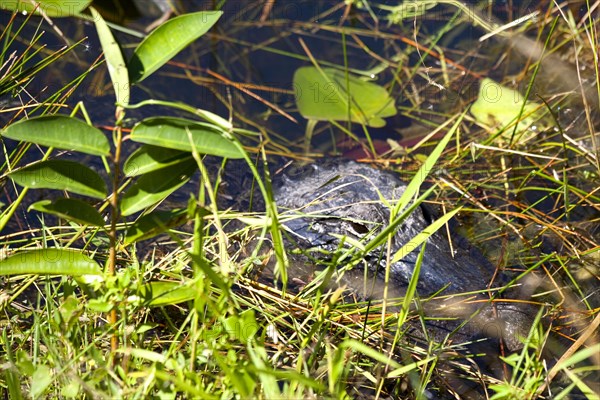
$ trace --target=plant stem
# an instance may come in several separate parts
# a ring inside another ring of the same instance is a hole
[[[124,109],[118,106],[115,113],[116,117],[116,126],[113,132],[113,138],[115,146],[115,150],[113,162],[114,166],[113,177],[113,192],[110,201],[112,210],[111,215],[111,224],[109,236],[110,244],[107,271],[109,276],[114,276],[116,271],[117,245],[117,226],[119,218],[119,200],[118,193],[120,182],[120,164],[122,137],[122,131],[121,124],[124,114]],[[116,329],[117,319],[116,303],[109,313],[108,320],[110,326]],[[118,337],[115,330],[111,337],[111,354],[115,356],[118,346]],[[113,367],[115,364],[115,359],[113,356]]]

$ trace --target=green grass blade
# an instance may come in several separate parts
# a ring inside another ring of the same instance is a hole
[[[408,317],[410,309],[410,305],[415,296],[420,274],[420,271],[422,264],[426,246],[426,243],[423,243],[420,251],[408,286],[405,293],[403,301],[401,310],[398,317],[398,321],[397,326],[401,330]]]
[[[90,8],[107,64],[110,77],[115,93],[117,103],[127,105],[130,99],[130,85],[127,67],[120,47],[113,35],[110,29],[100,14],[92,7]]]
[[[182,15],[172,19],[164,23],[157,28],[136,48],[132,57],[129,63],[129,74],[132,82],[136,83],[143,80],[169,61],[178,53],[209,30],[215,24],[222,14],[222,11],[208,11],[206,12],[199,12]]]
[[[402,210],[402,212],[393,219],[386,227],[367,243],[364,246],[361,250],[361,254],[366,254],[378,247],[384,244],[387,240],[388,236],[392,234],[405,219],[432,193],[434,188],[432,187],[426,191],[410,206]],[[340,262],[353,253],[348,251],[339,260]]]
[[[391,263],[395,263],[401,260],[407,255],[413,251],[419,246],[426,242],[426,240],[445,224],[457,213],[462,209],[460,207],[445,214],[440,218],[435,221],[431,224],[425,229],[419,233],[407,243],[400,248],[394,255],[392,259]]]
[[[396,205],[392,211],[392,217],[405,208],[413,197],[417,195],[422,184],[433,169],[438,160],[451,138],[458,129],[467,111],[464,111],[458,118],[457,120],[448,132],[436,146],[423,164],[419,169],[414,177],[407,186],[404,192]]]
[[[188,253],[190,257],[193,261],[213,284],[222,289],[224,293],[230,293],[230,287],[228,283],[224,280],[222,275],[215,271],[207,261],[202,257],[198,255],[192,253]]]
[[[95,198],[102,199],[106,197],[106,187],[105,183],[99,175],[89,168],[77,162],[62,160],[50,160],[33,164],[10,173],[8,176],[18,184],[24,187],[37,189],[39,188],[63,190]]]
[[[191,152],[195,149],[199,153],[231,158],[242,158],[240,151],[229,139],[225,137],[225,133],[219,128],[213,125],[180,118],[164,117],[154,117],[143,120],[133,128],[131,135],[132,140],[138,142],[182,151]],[[190,132],[192,137],[192,143],[187,133]]]
[[[2,375],[5,383],[8,397],[15,400],[22,400],[24,397],[21,386],[21,376],[14,371],[10,369],[6,369]]]
[[[107,156],[110,151],[110,146],[108,141],[104,134],[96,128],[78,119],[66,116],[58,115],[52,116],[45,116],[22,120],[9,126],[1,132],[2,136],[10,139],[29,142],[44,146],[76,151],[88,154],[103,156]]]
[[[396,361],[391,359],[386,355],[367,345],[354,339],[347,339],[339,345],[340,349],[350,349],[354,351],[362,354],[369,357],[378,362],[389,365],[392,368],[399,369],[403,366]]]
[[[0,276],[9,275],[37,274],[40,275],[67,275],[71,276],[92,275],[101,275],[100,265],[80,250],[72,249],[46,248],[33,250],[21,251],[1,261],[0,262]]]

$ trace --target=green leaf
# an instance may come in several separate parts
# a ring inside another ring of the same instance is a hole
[[[93,207],[87,203],[79,199],[63,198],[59,198],[53,201],[49,200],[43,200],[33,204],[28,208],[38,211],[58,216],[58,217],[84,225],[100,226],[104,226],[105,223],[100,213]]]
[[[52,382],[53,378],[52,370],[48,366],[42,365],[38,365],[34,372],[32,376],[31,383],[31,395],[33,399],[37,399],[45,392],[48,387]]]
[[[300,112],[304,117],[311,120],[326,121],[334,120],[341,121],[350,121],[368,125],[372,127],[385,127],[385,118],[395,115],[397,111],[394,102],[390,97],[386,89],[376,84],[361,80],[354,76],[350,75],[347,81],[345,73],[331,68],[301,67],[294,73],[294,87],[296,91],[296,102]]]
[[[480,82],[479,95],[477,99],[470,108],[470,112],[478,122],[494,127],[504,128],[516,122],[517,118],[520,118],[517,128],[518,133],[529,127],[536,125],[538,129],[544,129],[551,125],[549,121],[544,120],[540,104],[530,101],[526,102],[523,96],[517,91],[501,85],[489,78],[485,78]],[[505,136],[510,136],[513,130],[509,129]]]
[[[162,211],[155,211],[141,217],[130,226],[127,231],[124,240],[124,245],[126,246],[135,242],[148,239],[166,231],[167,230],[182,224],[188,220],[187,209],[174,209],[176,210]]]
[[[90,9],[96,28],[104,54],[106,60],[109,73],[115,94],[117,103],[127,105],[130,99],[130,86],[128,70],[123,57],[120,46],[115,39],[109,27],[99,13],[92,7]]]
[[[106,196],[106,187],[105,183],[99,175],[89,168],[77,162],[62,160],[50,160],[33,164],[10,173],[9,177],[15,181],[19,185],[30,188],[41,188],[63,190],[95,198],[102,199]]]
[[[233,315],[223,320],[224,328],[230,337],[243,343],[246,343],[254,338],[259,329],[259,326],[256,320],[254,310],[248,309],[241,313],[239,316]]]
[[[147,300],[150,306],[166,306],[188,301],[193,300],[197,294],[196,288],[192,286],[186,286],[179,282],[165,281],[154,281],[146,284],[139,288],[139,296]]]
[[[11,125],[2,131],[2,136],[15,140],[25,141],[44,146],[76,151],[88,154],[103,156],[109,155],[110,149],[109,143],[105,135],[99,130],[76,118],[60,115],[46,116],[25,119]]]
[[[180,118],[164,117],[154,117],[143,120],[134,126],[130,137],[134,141],[177,150],[189,152],[193,151],[192,143],[195,148],[199,153],[231,158],[242,158],[243,156],[240,151],[231,140],[225,137],[225,132],[213,125]],[[192,142],[191,143],[189,135],[191,135]]]
[[[173,58],[178,53],[209,30],[215,24],[222,14],[222,11],[208,11],[186,14],[173,18],[164,23],[154,30],[135,50],[132,58],[129,63],[129,73],[132,82],[140,82]]]
[[[35,372],[35,366],[31,360],[27,352],[23,349],[19,349],[16,353],[16,361],[15,363],[18,368],[19,372],[25,375],[30,376]]]
[[[192,174],[196,171],[197,167],[195,160],[187,160],[186,160],[168,167],[141,176],[137,182],[129,188],[122,198],[121,205],[121,213],[125,216],[130,215],[161,201],[188,181]]]
[[[35,2],[28,0],[0,0],[0,8],[12,11],[31,13],[35,10],[38,14],[42,12],[50,17],[67,17],[77,15],[87,8],[92,1],[93,0],[37,0],[36,2],[40,4],[39,8],[37,10],[36,7]]]
[[[19,252],[1,261],[0,262],[0,276],[5,275],[37,274],[41,275],[67,275],[71,276],[92,275],[101,275],[101,271],[98,264],[92,259],[80,250],[72,249],[48,248],[44,249],[28,250]]]
[[[137,176],[167,167],[180,162],[184,159],[192,159],[192,155],[190,153],[177,150],[149,145],[144,145],[130,155],[125,163],[123,171],[128,177]]]

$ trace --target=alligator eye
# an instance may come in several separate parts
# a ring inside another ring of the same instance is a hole
[[[364,235],[368,233],[369,231],[368,227],[360,223],[356,222],[351,222],[351,226],[356,233],[362,235]]]

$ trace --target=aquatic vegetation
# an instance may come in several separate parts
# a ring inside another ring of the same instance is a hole
[[[470,106],[470,113],[480,122],[494,128],[493,131],[503,130],[502,137],[506,140],[510,140],[513,136],[518,143],[525,143],[541,131],[547,129],[552,126],[549,118],[544,116],[544,105],[531,101],[527,101],[519,92],[499,84],[488,78],[481,80],[478,99]]]

